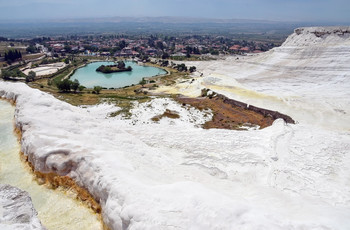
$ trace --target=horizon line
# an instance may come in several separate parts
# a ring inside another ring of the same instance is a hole
[[[177,16],[97,16],[93,17],[79,17],[65,18],[61,17],[45,18],[18,18],[14,20],[12,19],[1,19],[0,24],[7,23],[24,23],[22,22],[31,23],[41,23],[44,21],[48,23],[59,22],[66,23],[82,20],[107,20],[116,19],[125,20],[119,22],[114,20],[114,23],[129,22],[124,19],[130,19],[137,20],[135,21],[141,23],[146,21],[137,21],[139,19],[151,19],[155,20],[168,19],[175,19],[182,20],[186,19],[195,20],[199,23],[202,21],[221,23],[234,23],[236,20],[238,24],[239,21],[246,22],[250,22],[283,23],[291,24],[294,23],[325,23],[329,24],[331,23],[350,24],[350,22],[341,21],[325,20],[274,20],[270,19],[236,18],[225,18],[203,17],[199,17]],[[196,23],[194,22],[176,22],[165,22],[168,23]]]

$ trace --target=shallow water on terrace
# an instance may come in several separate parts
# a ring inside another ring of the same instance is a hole
[[[108,88],[118,88],[134,84],[138,84],[144,77],[150,77],[159,75],[166,74],[165,70],[159,68],[148,66],[143,66],[139,65],[135,62],[125,61],[126,66],[131,66],[133,70],[129,72],[123,72],[109,73],[107,74],[99,72],[95,72],[97,68],[102,65],[113,65],[115,62],[97,62],[91,63],[79,69],[77,69],[70,79],[73,80],[78,79],[81,85],[89,88],[93,88],[95,86],[100,86]]]
[[[6,101],[0,100],[0,184],[9,184],[17,187],[30,193],[35,209],[38,211],[38,216],[44,226],[49,230],[63,230],[70,229],[79,230],[77,229],[86,230],[86,229],[97,230],[102,229],[102,224],[99,220],[98,216],[91,210],[86,207],[79,201],[73,198],[74,194],[67,191],[61,191],[49,189],[43,185],[38,185],[29,169],[29,166],[20,160],[20,146],[14,132],[13,119],[15,107]]]

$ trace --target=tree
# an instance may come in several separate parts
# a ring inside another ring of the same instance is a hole
[[[80,93],[81,92],[86,88],[86,87],[82,85],[81,84],[78,88]]]
[[[77,91],[80,85],[79,81],[76,79],[72,82],[71,83],[71,88],[75,93]]]
[[[158,41],[156,45],[156,47],[162,50],[164,49],[164,47],[163,42],[159,41]]]
[[[64,48],[67,53],[70,53],[72,50],[71,46],[67,45],[65,45]]]
[[[30,71],[28,74],[28,76],[26,76],[26,82],[29,82],[34,81],[35,77],[36,77],[36,73],[34,71]]]
[[[123,41],[120,41],[118,45],[120,49],[120,50],[126,47],[127,45],[125,41],[126,40],[121,40]]]
[[[118,61],[117,66],[119,69],[124,69],[125,68],[125,64],[124,61]]]
[[[201,54],[199,49],[196,47],[193,48],[193,53],[196,54]]]
[[[143,88],[144,86],[147,82],[143,77],[142,80],[139,82],[140,86],[141,84]]]
[[[64,79],[66,80],[56,82],[56,85],[59,90],[63,92],[67,92],[70,91],[71,87],[71,81],[67,79]]]
[[[69,64],[69,59],[67,57],[64,61],[65,64]]]
[[[139,58],[143,61],[148,62],[150,61],[150,60],[148,55],[144,55]]]
[[[196,67],[195,66],[191,66],[189,69],[189,70],[191,73],[196,71]]]
[[[167,60],[163,60],[161,64],[161,66],[164,66],[165,67],[169,65],[169,61]]]
[[[167,53],[163,53],[162,58],[163,59],[168,59],[169,58],[169,54]]]
[[[94,92],[96,92],[96,94],[99,94],[102,89],[102,87],[100,86],[94,86]]]
[[[185,53],[190,54],[191,54],[193,50],[193,48],[189,46],[186,46],[185,50],[188,51]]]
[[[30,46],[26,48],[26,52],[29,53],[36,53],[38,50],[35,46],[31,45]]]
[[[211,53],[211,55],[219,55],[219,51],[217,50],[213,50],[209,53]]]

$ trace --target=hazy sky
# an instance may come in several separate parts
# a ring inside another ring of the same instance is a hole
[[[334,22],[350,22],[350,0],[0,0],[0,19],[22,19],[71,18],[94,17],[129,16],[176,16],[233,19],[259,19],[283,21],[311,21]]]

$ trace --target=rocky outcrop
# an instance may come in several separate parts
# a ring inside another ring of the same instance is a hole
[[[295,29],[293,34],[289,36],[283,44],[282,47],[289,46],[307,46],[339,44],[350,37],[350,26],[335,26],[333,27],[304,27]]]
[[[314,27],[298,28],[294,30],[294,33],[298,34],[296,35],[306,34],[310,33],[315,35],[317,37],[321,37],[325,35],[330,35],[332,34],[340,36],[350,33],[350,27],[346,26],[340,26],[338,27]]]
[[[46,228],[42,226],[37,216],[37,213],[33,206],[32,201],[28,193],[17,188],[9,185],[0,185],[0,229],[13,230],[21,229],[22,230],[45,230]]]

